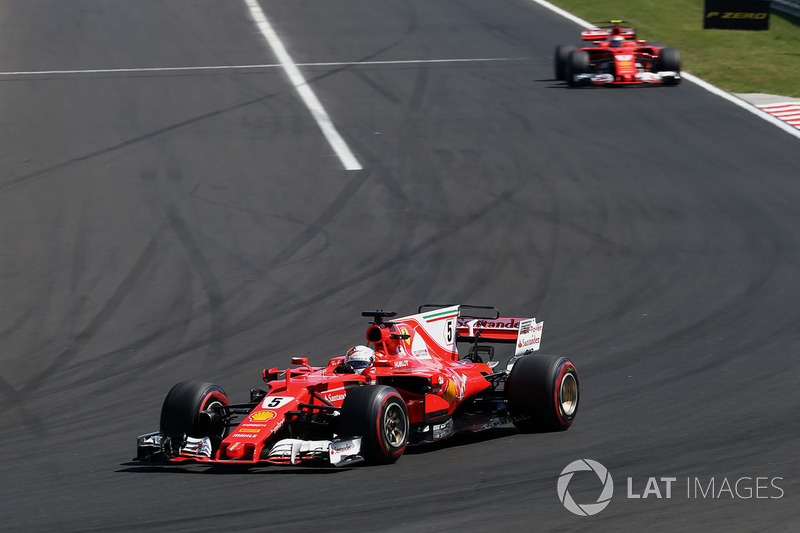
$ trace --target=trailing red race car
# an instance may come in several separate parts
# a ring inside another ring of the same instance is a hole
[[[580,384],[574,364],[565,357],[534,354],[540,346],[543,323],[531,318],[501,318],[495,307],[458,305],[424,305],[414,315],[395,319],[395,314],[381,311],[361,313],[372,320],[365,334],[369,346],[353,346],[345,356],[333,357],[325,367],[311,367],[306,358],[292,358],[292,368],[263,370],[267,390],[251,389],[248,402],[233,404],[219,385],[193,381],[180,382],[169,391],[161,409],[160,430],[138,437],[136,460],[164,462],[310,464],[343,466],[358,462],[389,463],[398,460],[408,445],[437,441],[462,431],[476,432],[512,422],[523,431],[555,431],[568,429],[577,414]],[[457,343],[466,344],[460,357]]]
[[[555,74],[557,79],[565,81],[571,86],[594,85],[619,85],[652,84],[677,85],[681,80],[681,59],[679,51],[674,48],[668,48],[659,43],[649,43],[644,40],[637,40],[635,29],[620,26],[624,21],[611,21],[609,27],[586,30],[582,32],[582,40],[592,40],[594,45],[577,49],[569,45],[558,45],[555,50]]]

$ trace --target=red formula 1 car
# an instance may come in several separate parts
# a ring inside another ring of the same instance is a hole
[[[251,389],[248,402],[232,404],[221,387],[210,383],[192,381],[180,382],[169,391],[161,410],[160,431],[138,437],[136,460],[164,462],[310,464],[343,466],[358,462],[389,463],[396,461],[408,445],[437,441],[462,431],[476,432],[512,422],[523,431],[564,430],[572,424],[578,410],[579,382],[574,364],[565,357],[534,354],[539,348],[543,324],[534,319],[502,318],[494,307],[457,305],[424,305],[415,315],[394,319],[395,314],[381,311],[361,313],[372,320],[365,334],[369,345],[353,347],[346,357],[333,357],[325,367],[311,367],[306,358],[292,358],[292,368],[263,370],[267,390]],[[465,343],[463,358],[458,352],[457,343]]]
[[[582,32],[582,40],[593,40],[593,45],[577,49],[569,45],[558,45],[555,50],[555,74],[557,79],[566,81],[570,86],[595,85],[619,85],[652,84],[677,85],[681,80],[681,60],[679,51],[674,48],[668,48],[661,44],[636,39],[635,29],[619,26],[624,21],[611,21],[609,27],[586,30]]]

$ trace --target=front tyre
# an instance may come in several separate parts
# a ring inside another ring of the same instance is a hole
[[[567,69],[567,62],[569,54],[576,48],[570,45],[558,45],[555,49],[554,57],[555,59],[555,80],[567,81],[566,75]]]
[[[662,48],[659,53],[659,70],[680,73],[681,69],[681,56],[679,50],[672,48]],[[676,77],[669,79],[665,79],[664,82],[667,85],[676,85],[680,82],[680,78]]]
[[[226,429],[223,419],[223,407],[229,404],[228,398],[223,389],[215,384],[196,381],[185,381],[177,384],[169,391],[162,406],[160,421],[160,429],[162,434],[169,437],[182,439],[186,436],[196,438],[211,437],[212,441],[220,441],[224,436]],[[201,415],[204,411],[213,413],[217,416],[210,417]]]
[[[574,50],[569,53],[567,59],[566,72],[567,82],[571,88],[583,84],[582,80],[576,80],[575,76],[589,73],[591,68],[590,63],[590,58],[589,53],[583,50]]]
[[[341,435],[362,437],[361,450],[362,455],[367,462],[375,464],[387,464],[395,462],[403,453],[407,445],[410,423],[404,400],[394,388],[383,385],[357,387],[351,390],[343,401],[339,428]]]
[[[521,357],[514,365],[506,383],[506,392],[510,414],[515,417],[519,417],[513,424],[523,431],[553,431],[566,430],[573,422],[578,410],[579,394],[579,382],[577,372],[573,363],[565,357],[538,354]]]

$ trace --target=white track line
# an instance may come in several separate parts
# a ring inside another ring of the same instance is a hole
[[[252,64],[248,65],[221,65],[178,67],[152,67],[130,68],[100,69],[66,70],[20,71],[14,71],[0,72],[0,77],[47,76],[97,74],[123,74],[172,73],[206,71],[247,70],[270,69],[281,68],[282,64]],[[331,62],[297,63],[297,67],[332,67],[398,65],[431,64],[496,62],[526,61],[530,58],[517,57],[515,58],[454,58],[432,59],[404,60],[356,61],[342,62]]]
[[[530,0],[569,20],[587,29],[592,29],[596,26],[580,18],[565,10],[564,10],[545,0]]]
[[[699,78],[688,73],[682,72],[682,77],[696,84],[710,92],[734,104],[764,120],[778,127],[784,131],[800,139],[800,130],[762,110],[761,109],[722,90]]]
[[[691,74],[684,72],[680,72],[683,78],[728,101],[766,121],[778,127],[784,131],[800,139],[800,130],[788,124],[765,112],[752,104],[741,99]],[[560,8],[545,0],[531,0],[531,1],[564,17],[585,28],[594,28],[594,25]]]
[[[362,166],[356,158],[345,141],[338,132],[326,111],[287,52],[283,44],[269,22],[260,6],[256,0],[244,0],[257,26],[267,41],[299,95],[317,123],[323,134],[341,161],[346,170],[361,170]]]

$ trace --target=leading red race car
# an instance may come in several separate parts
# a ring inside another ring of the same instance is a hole
[[[579,382],[574,364],[565,357],[534,354],[540,346],[543,323],[531,318],[502,318],[494,307],[458,305],[424,305],[413,315],[395,319],[395,314],[381,311],[361,313],[372,320],[365,333],[369,346],[354,346],[345,357],[334,357],[323,367],[310,367],[307,358],[295,357],[289,369],[264,369],[263,376],[267,390],[251,389],[248,402],[233,404],[219,385],[194,381],[180,382],[169,391],[161,409],[160,430],[138,437],[136,460],[164,462],[310,464],[343,466],[358,462],[391,463],[399,458],[407,446],[441,440],[462,431],[476,432],[512,422],[523,431],[564,430],[572,424],[578,410]],[[460,357],[456,343],[466,344]]]
[[[674,48],[668,48],[659,43],[649,43],[645,40],[637,40],[635,29],[621,26],[624,21],[610,21],[610,27],[590,29],[582,32],[583,41],[592,40],[594,45],[577,49],[569,45],[558,45],[555,50],[555,74],[557,79],[565,81],[572,87],[586,85],[619,85],[652,84],[677,85],[681,80],[681,59],[679,51]]]

